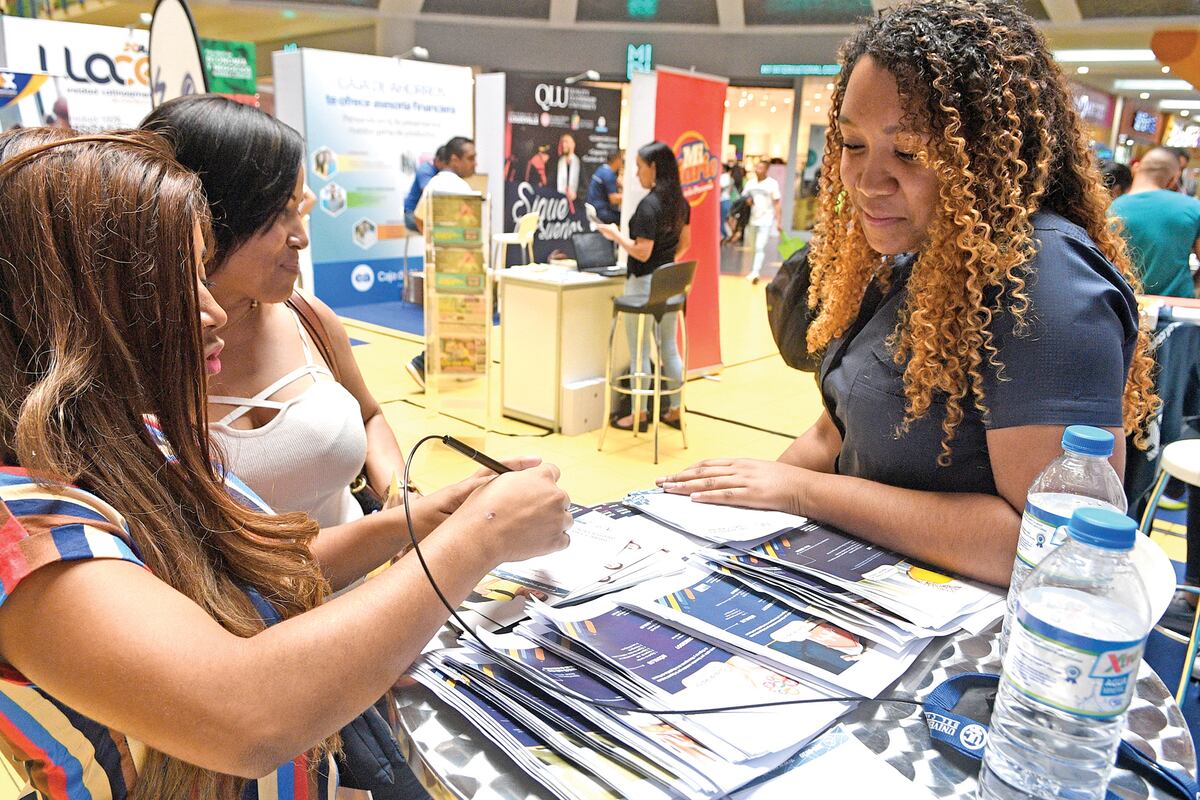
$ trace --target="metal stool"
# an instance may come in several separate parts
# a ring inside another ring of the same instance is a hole
[[[688,338],[685,317],[687,297],[692,287],[697,261],[664,264],[653,272],[648,296],[624,295],[613,299],[613,311],[605,373],[605,407],[598,450],[602,450],[612,411],[612,392],[632,397],[632,431],[635,438],[638,434],[640,410],[637,399],[643,397],[653,397],[651,422],[654,445],[654,464],[658,463],[659,427],[662,395],[679,395],[680,423],[684,449],[687,448],[686,420],[683,409],[684,389],[686,379]],[[680,312],[677,318],[683,333],[682,359],[685,373],[680,380],[664,379],[662,372],[661,324],[664,316],[672,312]],[[629,372],[613,377],[613,344],[620,313],[639,315],[637,339]],[[653,373],[638,368],[648,318],[654,319],[655,361]],[[651,388],[641,388],[645,379],[652,379]]]

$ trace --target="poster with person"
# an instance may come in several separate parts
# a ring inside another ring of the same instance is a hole
[[[529,75],[509,74],[506,81],[503,226],[506,232],[515,231],[518,219],[530,212],[538,213],[540,220],[534,243],[534,258],[541,263],[552,258],[574,258],[570,236],[590,229],[585,213],[585,202],[591,175],[619,149],[618,136],[621,94],[619,90],[566,84],[559,80]]]

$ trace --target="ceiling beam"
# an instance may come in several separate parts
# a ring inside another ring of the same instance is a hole
[[[741,31],[745,29],[745,17],[743,0],[717,0],[718,27],[723,31]]]
[[[1051,23],[1076,23],[1082,21],[1082,15],[1076,0],[1041,0]]]
[[[551,0],[549,12],[549,20],[552,25],[561,25],[568,26],[574,24],[576,20],[578,0]]]

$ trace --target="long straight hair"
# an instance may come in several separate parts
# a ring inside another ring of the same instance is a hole
[[[253,586],[285,619],[317,605],[329,590],[308,549],[318,527],[303,514],[271,516],[251,511],[230,498],[212,462],[208,440],[194,232],[198,223],[206,240],[211,240],[208,212],[198,178],[175,162],[167,144],[148,132],[87,136],[46,129],[23,129],[0,138],[0,449],[41,483],[72,483],[96,493],[123,515],[146,563],[156,576],[198,604],[229,632],[248,638],[265,627],[244,589]],[[130,797],[215,799],[237,796],[244,780],[215,773],[150,750]],[[155,417],[174,454],[169,462],[146,426],[145,414]]]
[[[674,151],[662,141],[653,141],[638,149],[638,157],[655,168],[655,184],[652,190],[660,199],[667,219],[671,221],[674,234],[680,232],[686,223],[687,202],[683,194],[677,160]]]

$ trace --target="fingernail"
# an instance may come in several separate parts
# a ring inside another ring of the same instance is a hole
[[[666,481],[664,480],[660,485],[663,490],[668,491],[679,487],[682,484]]]

